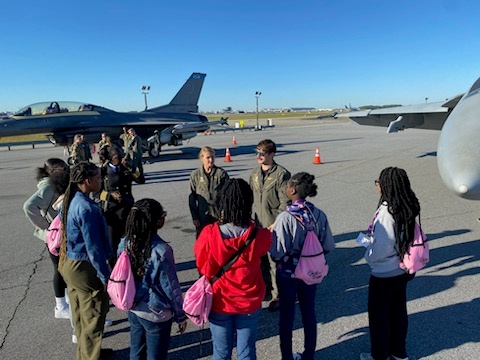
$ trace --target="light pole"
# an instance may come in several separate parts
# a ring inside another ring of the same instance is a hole
[[[259,130],[259,123],[258,106],[258,101],[261,94],[261,92],[257,91],[255,92],[256,102],[256,130]]]
[[[145,108],[145,112],[148,108],[147,101],[147,95],[150,89],[150,86],[146,85],[143,85],[141,88],[142,94],[144,94]]]

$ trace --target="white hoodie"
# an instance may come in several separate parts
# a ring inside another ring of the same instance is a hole
[[[373,232],[373,241],[367,248],[364,258],[371,267],[372,275],[379,277],[392,277],[400,275],[404,273],[404,270],[399,267],[400,259],[395,248],[395,232],[394,227],[395,221],[393,217],[388,211],[388,206],[386,202],[382,203],[377,211],[377,215],[374,221]]]

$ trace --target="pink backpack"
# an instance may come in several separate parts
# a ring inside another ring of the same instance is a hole
[[[183,304],[183,309],[187,317],[197,326],[202,326],[207,322],[212,305],[213,293],[212,285],[231,267],[245,249],[254,239],[257,233],[257,228],[253,228],[250,234],[243,245],[239,247],[239,248],[218,271],[214,277],[209,281],[205,275],[201,276],[186,292]]]
[[[309,285],[321,283],[328,273],[329,269],[324,253],[323,248],[317,236],[313,230],[308,230],[303,247],[302,248],[299,260],[294,273],[295,277],[303,281]]]
[[[186,292],[183,304],[183,309],[188,318],[197,326],[201,326],[208,322],[208,318],[212,305],[213,293],[212,286],[204,274],[203,276],[198,279]]]
[[[133,307],[136,290],[130,259],[127,252],[123,251],[119,257],[111,273],[107,286],[107,291],[113,303],[118,309],[126,311],[130,310]]]
[[[52,221],[49,226],[47,230],[46,236],[46,240],[48,248],[51,254],[55,256],[59,256],[59,250],[61,245],[62,237],[62,233],[63,233],[61,220],[60,215],[57,215]]]
[[[429,261],[429,246],[426,236],[418,223],[415,223],[414,233],[414,237],[413,241],[409,244],[406,252],[400,265],[401,268],[412,274],[423,268]]]

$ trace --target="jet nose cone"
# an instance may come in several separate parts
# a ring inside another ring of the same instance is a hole
[[[463,198],[476,200],[480,199],[480,168],[475,164],[479,161],[464,161],[469,158],[464,154],[458,154],[458,157],[451,154],[447,156],[440,153],[437,159],[439,172],[444,183],[448,188],[458,196]]]
[[[466,157],[460,155],[458,156],[441,156],[437,158],[439,170],[442,179],[446,186],[456,195],[466,199],[479,200],[480,198],[480,167],[477,168],[476,164],[473,162],[466,163],[458,160]]]
[[[453,185],[452,189],[455,194],[463,198],[473,200],[479,200],[480,198],[480,185],[478,182],[474,183],[468,183],[464,181],[460,181],[458,186]]]
[[[480,78],[468,93],[464,95],[448,117],[443,127],[438,141],[437,158],[439,172],[446,186],[458,196],[467,199],[480,200],[480,166],[478,165],[480,158],[480,142],[477,135],[480,134],[480,121],[478,121],[480,114]]]

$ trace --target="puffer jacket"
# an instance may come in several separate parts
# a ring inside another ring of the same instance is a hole
[[[260,266],[260,258],[267,253],[271,245],[272,239],[271,233],[266,229],[258,228],[255,239],[243,250],[239,257],[232,265],[213,285],[213,297],[212,310],[217,313],[224,314],[247,314],[256,311],[260,308],[266,289]],[[246,241],[255,226],[253,222],[239,237],[229,238],[223,238],[218,223],[208,225],[203,229],[194,245],[194,250],[198,271],[210,280],[215,276],[220,268],[225,265],[228,261]]]

